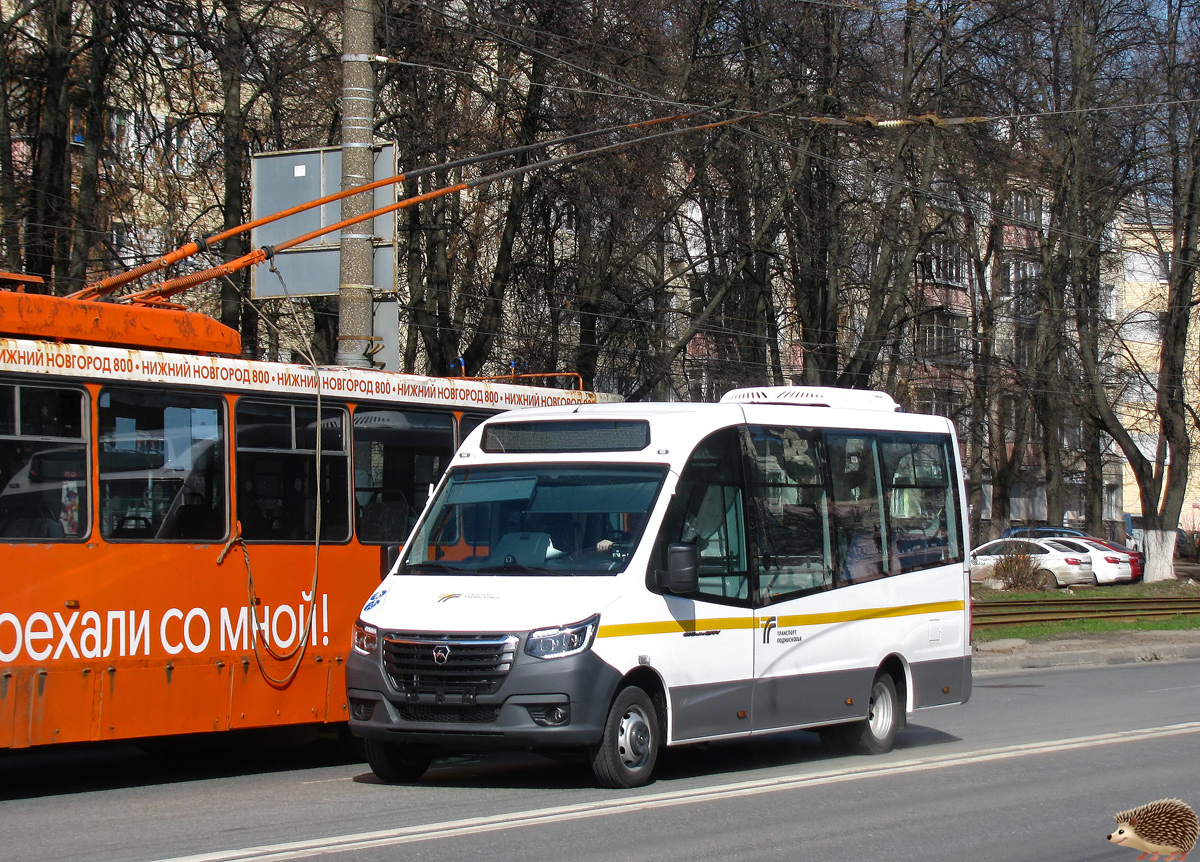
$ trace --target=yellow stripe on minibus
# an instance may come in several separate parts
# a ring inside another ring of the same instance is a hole
[[[966,604],[963,600],[878,608],[869,608],[813,614],[779,616],[776,623],[780,627],[793,627],[817,625],[965,610]],[[759,620],[752,616],[743,617],[655,621],[601,626],[596,637],[617,637],[652,634],[681,633],[703,631],[756,628]]]

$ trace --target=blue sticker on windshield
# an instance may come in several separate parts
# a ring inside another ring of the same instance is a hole
[[[363,612],[369,611],[381,603],[387,592],[387,588],[382,588],[373,594],[368,600],[363,608]]]

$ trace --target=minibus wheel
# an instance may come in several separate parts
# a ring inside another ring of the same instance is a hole
[[[872,686],[868,707],[868,716],[864,720],[822,728],[818,731],[826,744],[835,749],[872,754],[888,753],[893,747],[896,732],[903,718],[895,685],[891,675],[885,671],[880,671],[876,676]]]
[[[650,782],[661,741],[658,714],[650,697],[642,688],[630,685],[619,691],[609,711],[600,743],[591,750],[591,762],[594,775],[601,786],[616,789],[642,786]]]
[[[425,773],[433,759],[430,750],[426,747],[370,738],[366,738],[363,743],[367,761],[373,772],[382,780],[389,783],[411,782],[418,779]]]

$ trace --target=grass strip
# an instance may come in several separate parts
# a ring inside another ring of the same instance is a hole
[[[1125,631],[1158,631],[1200,629],[1200,616],[1179,615],[1171,617],[1135,621],[1121,620],[1086,619],[1056,622],[1032,623],[1019,625],[991,627],[973,630],[973,643],[983,643],[1007,638],[1038,639],[1074,634],[1095,634]]]

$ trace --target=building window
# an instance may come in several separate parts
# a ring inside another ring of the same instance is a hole
[[[918,337],[917,352],[920,357],[928,359],[961,359],[966,350],[967,339],[964,319],[941,312],[931,312],[922,316],[918,328]]]

